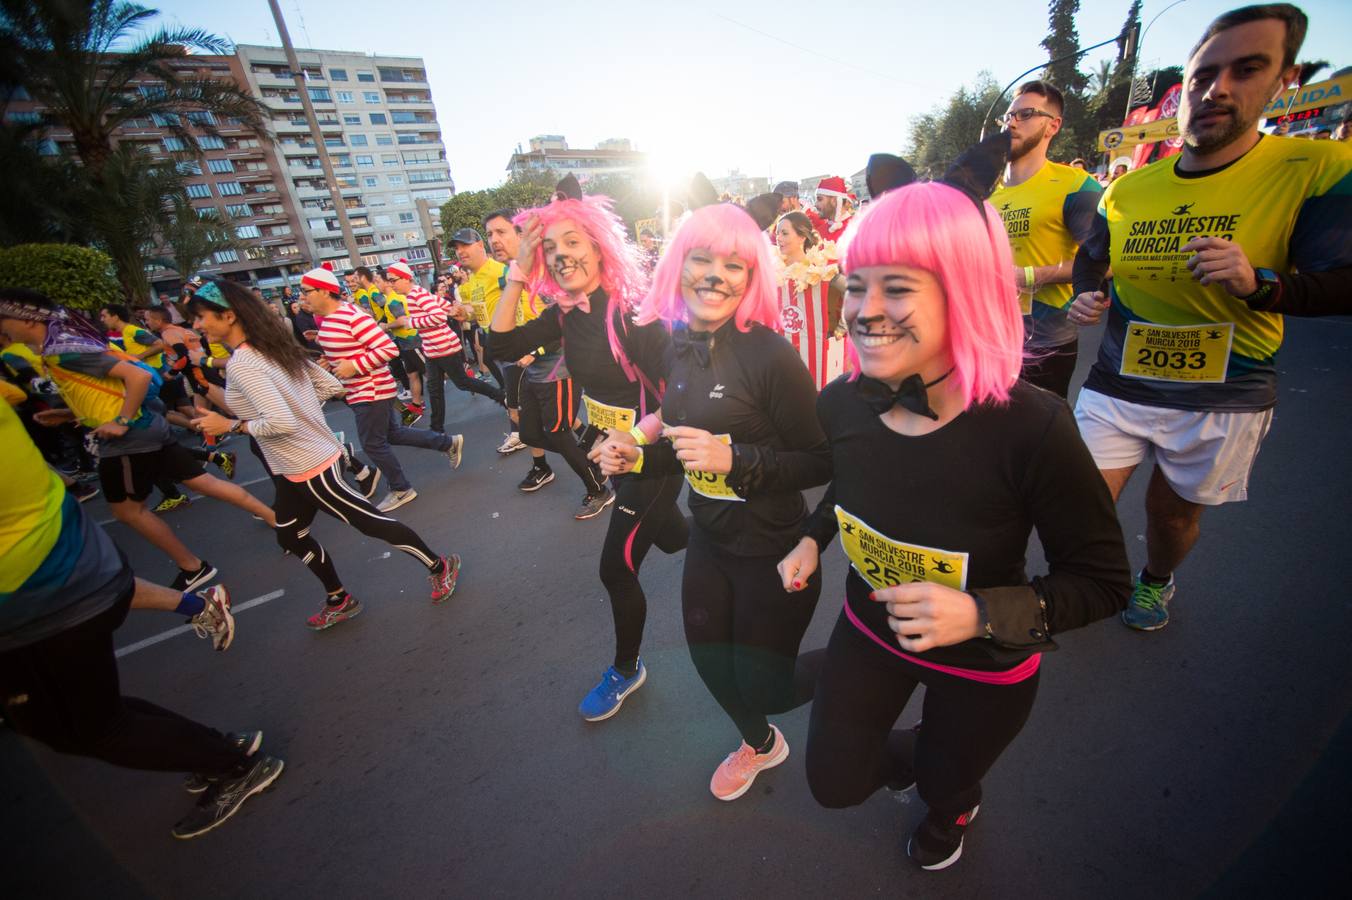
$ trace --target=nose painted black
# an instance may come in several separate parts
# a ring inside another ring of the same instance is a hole
[[[720,277],[716,275],[710,275],[706,277],[706,284],[710,287],[717,287],[723,284],[724,280]]]

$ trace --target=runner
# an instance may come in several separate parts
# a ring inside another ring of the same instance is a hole
[[[410,446],[436,450],[447,455],[453,469],[460,466],[464,438],[402,426],[395,408],[395,383],[386,365],[399,354],[396,346],[357,305],[342,302],[336,277],[325,269],[313,269],[301,277],[302,298],[322,317],[317,340],[325,354],[324,367],[344,383],[346,401],[353,413],[362,448],[390,482],[390,492],[376,506],[380,512],[390,512],[417,497],[390,445]]]
[[[163,351],[165,346],[158,337],[131,321],[131,313],[125,305],[113,304],[104,306],[100,311],[100,320],[111,336],[115,335],[120,342],[122,349],[139,361],[146,363],[152,370],[159,371],[163,369],[164,363]]]
[[[686,553],[681,596],[686,635],[691,658],[705,685],[741,735],[742,744],[717,767],[709,786],[715,797],[728,802],[745,794],[760,772],[783,763],[790,751],[784,736],[765,716],[797,707],[811,698],[811,679],[793,680],[799,645],[816,607],[822,574],[814,571],[804,586],[792,592],[783,586],[775,566],[801,535],[808,511],[800,490],[829,481],[830,451],[815,412],[816,387],[791,345],[777,333],[779,300],[771,254],[758,223],[734,205],[721,204],[700,209],[684,224],[657,269],[639,321],[659,321],[672,330],[676,352],[661,410],[632,435],[616,431],[596,453],[606,474],[638,472],[640,479],[682,472],[690,484],[689,504],[694,523]],[[663,422],[662,440],[652,444]]]
[[[423,387],[425,371],[425,360],[417,330],[409,324],[406,299],[390,286],[382,271],[362,266],[356,270],[359,282],[365,285],[369,300],[383,311],[382,318],[377,320],[378,324],[391,335],[400,351],[400,362],[408,379],[409,393],[403,417],[403,424],[412,426],[425,412]]]
[[[523,229],[521,246],[488,338],[500,358],[519,358],[535,348],[562,340],[566,366],[581,392],[590,426],[627,432],[660,404],[660,388],[670,364],[670,337],[659,324],[635,325],[630,311],[644,291],[642,271],[608,197],[584,196],[572,176],[564,179],[554,201],[516,216]],[[574,518],[592,519],[620,497],[607,529],[600,561],[600,578],[609,595],[616,633],[615,660],[578,708],[587,721],[600,721],[615,715],[626,697],[643,684],[647,674],[639,655],[646,615],[646,599],[637,574],[651,545],[671,554],[685,547],[688,529],[675,504],[684,480],[678,475],[640,480],[625,476],[616,478],[616,488],[588,494]],[[526,284],[534,295],[553,297],[553,303],[536,319],[517,327],[513,308]]]
[[[816,571],[820,552],[837,532],[852,566],[814,698],[807,750],[808,783],[819,804],[837,809],[861,804],[882,786],[900,790],[914,784],[930,810],[907,844],[909,858],[926,870],[948,867],[961,856],[964,831],[978,812],[982,778],[1023,727],[1036,694],[1042,652],[1055,648],[1051,636],[1113,614],[1125,605],[1130,577],[1121,532],[1108,494],[1062,400],[1019,381],[1022,329],[1007,238],[994,209],[946,183],[927,183],[876,192],[846,251],[847,291],[843,315],[863,374],[836,380],[823,391],[816,408],[831,446],[834,481],[809,521],[807,535],[782,562],[783,584],[790,590]],[[944,176],[946,182],[992,186],[1009,145],[1001,133],[960,161],[975,177]],[[1027,578],[1024,557],[1034,527],[1051,562],[1049,574]],[[925,685],[922,728],[892,731],[917,687]]]
[[[1202,508],[1244,500],[1257,452],[1270,426],[1277,397],[1275,360],[1284,334],[1282,314],[1320,315],[1352,309],[1352,149],[1343,144],[1262,135],[1257,129],[1265,106],[1293,83],[1307,19],[1295,6],[1276,4],[1234,10],[1213,21],[1188,59],[1178,117],[1183,143],[1181,154],[1130,173],[1105,190],[1091,238],[1082,245],[1075,261],[1075,301],[1068,316],[1076,325],[1092,325],[1108,310],[1108,322],[1095,364],[1076,403],[1076,419],[1115,500],[1147,455],[1156,461],[1146,495],[1146,566],[1139,572],[1124,624],[1151,632],[1167,625],[1175,573],[1199,537]],[[1108,298],[1097,288],[1110,265],[1113,277]]]
[[[990,200],[1004,220],[1014,258],[1014,278],[1022,306],[1027,348],[1022,378],[1066,398],[1078,355],[1078,328],[1067,320],[1066,311],[1073,299],[1070,284],[1074,258],[1079,242],[1088,237],[1103,188],[1087,172],[1047,160],[1048,145],[1061,129],[1064,100],[1060,91],[1048,82],[1030,81],[1019,86],[1003,120],[1012,137],[1011,157],[1002,181]]]
[[[194,773],[205,794],[192,811],[173,827],[172,836],[185,840],[206,833],[232,816],[249,797],[266,789],[284,770],[282,759],[257,754],[263,734],[257,731],[226,735],[151,703],[121,693],[112,637],[132,606],[222,602],[228,616],[228,594],[219,586],[197,596],[138,580],[117,547],[65,491],[60,478],[46,466],[9,405],[0,402],[0,466],[7,475],[5,504],[0,504],[0,709],[6,722],[19,732],[56,750],[135,769]]]
[[[209,282],[197,291],[191,306],[199,326],[208,337],[233,348],[225,403],[234,419],[207,411],[195,421],[200,430],[214,434],[246,434],[257,438],[274,474],[277,544],[304,562],[326,588],[325,606],[306,621],[311,630],[324,630],[361,613],[362,605],[345,588],[324,548],[310,534],[310,525],[320,509],[371,538],[379,539],[415,558],[428,569],[433,604],[440,604],[452,597],[461,567],[458,555],[438,556],[410,528],[376,510],[365,498],[351,489],[341,477],[343,451],[324,418],[321,402],[343,392],[340,382],[313,363],[286,331],[283,323],[241,286],[225,280]]]
[[[100,485],[113,517],[129,527],[174,561],[179,570],[171,586],[186,592],[206,584],[217,575],[217,568],[188,549],[172,530],[144,505],[157,479],[165,478],[251,513],[271,525],[276,521],[271,510],[242,488],[207,474],[191,452],[173,440],[166,420],[146,402],[147,393],[157,389],[157,375],[125,353],[109,347],[96,327],[34,290],[0,288],[0,327],[8,336],[40,353],[45,375],[53,380],[68,408],[40,413],[34,419],[46,427],[76,421],[91,429],[96,440]]]
[[[403,297],[408,311],[408,324],[419,331],[426,372],[426,399],[431,408],[430,428],[435,432],[444,432],[445,414],[444,380],[448,377],[456,387],[463,391],[488,397],[498,404],[505,404],[502,391],[469,376],[466,372],[462,345],[451,324],[454,309],[452,305],[433,295],[414,283],[412,270],[405,263],[397,262],[384,268],[391,287]]]
[[[388,315],[387,304],[383,294],[374,287],[369,268],[362,266],[345,276],[345,282],[355,303],[374,320],[380,329],[388,332],[393,339],[395,328],[392,318]],[[409,402],[412,398],[411,384],[400,354],[388,362],[389,371],[399,385],[396,394],[396,400]],[[416,337],[416,331],[410,328],[398,329]],[[360,274],[363,269],[367,275],[364,279]]]
[[[775,228],[775,242],[783,264],[779,269],[780,315],[783,331],[799,354],[819,390],[844,371],[845,343],[840,315],[843,300],[844,280],[839,271],[834,244],[826,245],[803,212],[790,212],[781,216]]]

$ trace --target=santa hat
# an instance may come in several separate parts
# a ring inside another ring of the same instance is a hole
[[[320,267],[325,270],[332,272],[334,269],[332,262],[328,261],[322,261]]]
[[[839,176],[832,176],[821,180],[816,190],[816,194],[835,197],[841,201],[853,199],[843,178]],[[838,202],[832,224],[837,226],[844,220],[844,202]]]
[[[413,279],[414,275],[410,267],[402,260],[386,265],[385,268],[386,277],[392,279]]]
[[[333,272],[326,268],[320,267],[306,272],[300,280],[303,287],[323,290],[335,295],[341,294],[341,289],[337,279]]]

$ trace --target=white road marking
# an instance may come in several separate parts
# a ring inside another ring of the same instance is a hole
[[[169,639],[193,631],[192,625],[183,625],[115,650],[115,657],[121,658]],[[277,590],[238,604],[232,604],[231,612],[235,614],[278,598],[285,594],[285,590]]]

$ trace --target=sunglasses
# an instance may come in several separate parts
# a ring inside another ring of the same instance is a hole
[[[1041,116],[1051,118],[1059,118],[1058,115],[1042,110],[1034,108],[1025,108],[1020,110],[1008,113],[1002,116],[998,117],[994,120],[997,124],[1009,124],[1016,120],[1022,122],[1026,122],[1036,116]]]

